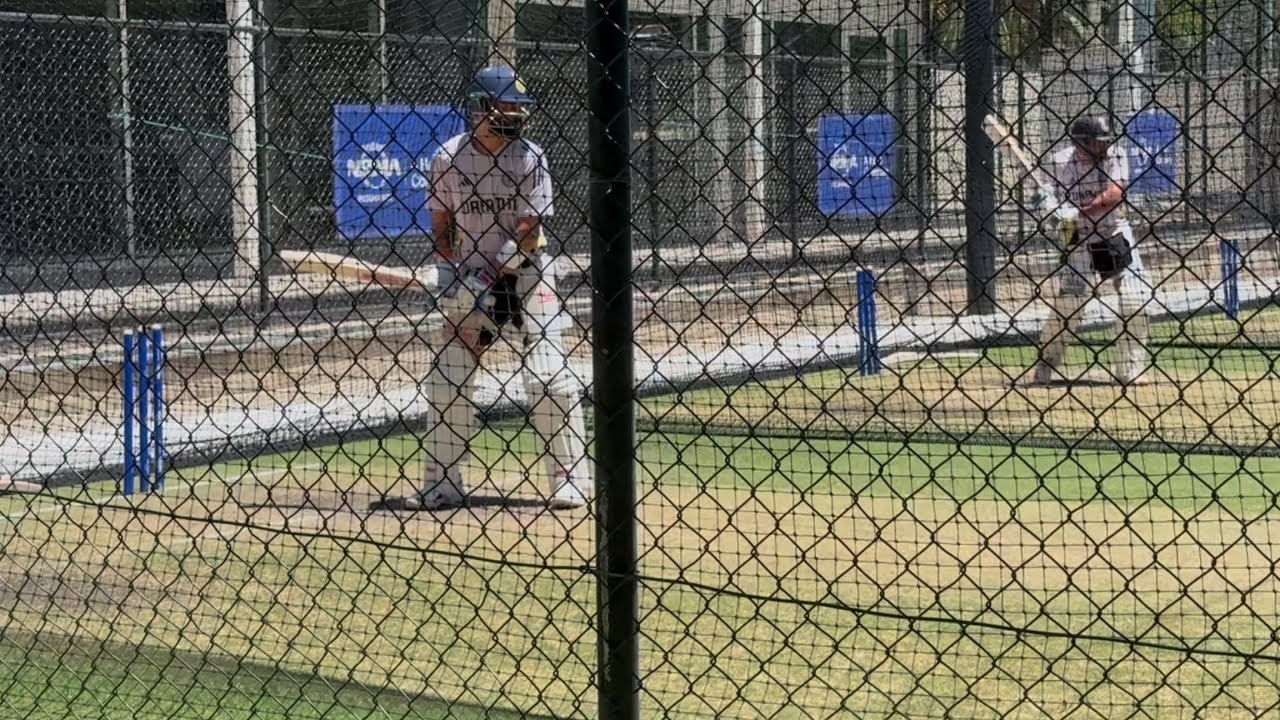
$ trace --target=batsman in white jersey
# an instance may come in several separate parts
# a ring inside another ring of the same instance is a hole
[[[474,397],[480,362],[487,348],[500,341],[516,349],[522,360],[521,374],[551,480],[548,506],[554,509],[582,507],[592,491],[585,453],[585,435],[580,386],[569,365],[561,334],[565,321],[555,284],[554,260],[547,254],[542,222],[553,214],[553,193],[547,159],[540,147],[521,135],[534,102],[512,68],[492,65],[477,72],[467,92],[471,131],[448,140],[431,162],[429,196],[436,250],[441,260],[439,305],[445,320],[444,336],[425,386],[426,397],[435,411],[425,437],[422,487],[405,501],[406,509],[431,510],[467,506],[468,490],[462,475],[479,422]]]
[[[1054,154],[1046,169],[1061,198],[1066,198],[1065,212],[1059,212],[1062,247],[1059,267],[1049,282],[1057,285],[1050,288],[1051,313],[1042,334],[1042,353],[1034,372],[1034,382],[1047,385],[1060,375],[1070,341],[1079,333],[1080,311],[1089,297],[1109,283],[1118,294],[1119,336],[1114,349],[1113,379],[1124,385],[1149,383],[1148,323],[1146,314],[1153,296],[1131,226],[1125,214],[1126,191],[1131,177],[1126,153],[1112,147],[1113,138],[1106,120],[1088,117],[1075,120],[1069,128],[1072,146]]]

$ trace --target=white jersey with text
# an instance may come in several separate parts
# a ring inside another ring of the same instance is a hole
[[[447,140],[431,160],[429,210],[452,212],[456,223],[455,257],[463,266],[486,267],[500,263],[499,253],[506,241],[516,239],[519,219],[526,217],[547,217],[553,214],[552,186],[546,156],[540,147],[529,140],[519,139],[511,141],[496,155],[477,145],[468,132]]]
[[[1081,158],[1074,147],[1068,147],[1053,154],[1046,171],[1058,187],[1059,193],[1078,208],[1088,205],[1111,184],[1118,181],[1127,187],[1130,180],[1130,171],[1127,154],[1117,147],[1110,148],[1105,162],[1100,164],[1089,158]],[[1101,217],[1091,218],[1082,213],[1078,219],[1081,235],[1095,234],[1109,236],[1131,229],[1125,214],[1125,203],[1123,202]]]

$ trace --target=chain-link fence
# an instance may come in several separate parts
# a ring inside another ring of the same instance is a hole
[[[637,702],[645,717],[1260,718],[1280,713],[1277,529],[1280,318],[1272,303],[1280,281],[1276,8],[1266,1],[787,3],[717,0],[633,5],[620,25],[616,5],[414,0],[13,0],[0,6],[0,307],[3,311],[0,460],[0,715],[7,717],[634,717]],[[523,133],[545,156],[555,209],[530,210],[529,174],[512,177],[504,154],[538,152],[489,130],[504,120],[466,102],[478,70],[510,60],[535,101]],[[437,248],[461,237],[487,260],[509,235],[534,259],[482,288],[470,253],[451,283]],[[1104,162],[1070,139],[1070,124],[1101,116],[1116,134]],[[480,355],[459,350],[473,321],[499,338]],[[537,308],[556,296],[563,326],[547,327]]]

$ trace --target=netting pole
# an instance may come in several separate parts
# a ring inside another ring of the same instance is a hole
[[[1264,35],[1262,43],[1262,58],[1260,69],[1263,79],[1259,100],[1263,105],[1265,116],[1259,123],[1264,130],[1262,140],[1262,156],[1266,164],[1264,172],[1263,193],[1266,221],[1274,242],[1279,229],[1277,225],[1280,199],[1276,197],[1280,190],[1276,187],[1277,159],[1274,149],[1275,124],[1277,99],[1275,86],[1280,80],[1280,65],[1277,61],[1275,37],[1280,30],[1277,26],[1277,10],[1275,0],[1264,0],[1263,6],[1264,18],[1261,31]]]
[[[893,30],[893,57],[891,65],[893,69],[894,104],[893,113],[897,135],[895,142],[895,170],[898,198],[911,204],[910,189],[914,183],[908,176],[909,161],[908,120],[910,113],[908,102],[908,85],[910,81],[909,50],[909,41],[907,28],[899,27]]]
[[[966,0],[963,52],[965,91],[966,198],[965,207],[966,230],[967,309],[970,314],[990,314],[996,311],[995,255],[997,246],[995,207],[995,163],[993,143],[983,128],[984,117],[993,110],[995,27],[993,0]]]
[[[257,0],[259,17],[263,26],[258,42],[257,84],[260,91],[256,104],[257,137],[263,149],[257,154],[259,182],[259,250],[257,315],[260,320],[266,319],[275,305],[271,294],[268,270],[270,261],[274,254],[276,236],[274,230],[273,206],[271,196],[273,185],[275,155],[272,148],[271,113],[275,97],[271,80],[275,71],[278,48],[278,41],[272,32],[278,15],[278,0]]]
[[[932,114],[934,107],[934,96],[931,90],[935,82],[936,75],[933,66],[916,61],[915,66],[917,87],[915,107],[916,117],[916,176],[915,174],[917,217],[920,227],[924,228],[924,223],[931,215],[932,199],[930,174],[932,170],[931,162],[933,145],[932,126]],[[925,233],[920,232],[918,242],[923,243]]]
[[[766,155],[764,142],[765,122],[764,98],[765,92],[764,70],[765,40],[764,10],[761,0],[753,0],[750,13],[744,24],[747,57],[746,102],[745,112],[749,139],[746,145],[746,159],[745,176],[747,200],[746,205],[746,227],[748,251],[763,239],[766,231],[765,192],[764,182]]]
[[[487,28],[490,44],[490,63],[515,66],[517,53],[515,36],[517,15],[515,0],[487,0]]]
[[[367,0],[367,31],[372,39],[370,62],[374,65],[370,69],[370,78],[372,85],[370,97],[374,98],[377,103],[386,103],[389,86],[389,80],[387,76],[387,66],[388,62],[386,36],[387,32],[387,0]]]
[[[592,308],[594,435],[597,495],[598,703],[600,718],[607,720],[640,720],[640,692],[635,449],[634,316],[632,293],[633,273],[630,80],[628,41],[630,32],[627,0],[586,0],[590,190],[588,217],[592,238]]]
[[[1181,137],[1182,141],[1183,177],[1181,198],[1184,224],[1187,228],[1191,228],[1191,189],[1193,178],[1191,165],[1192,157],[1192,144],[1188,124],[1190,120],[1191,104],[1191,81],[1190,77],[1184,77],[1182,85],[1182,105],[1184,114]]]
[[[657,151],[659,139],[660,120],[657,107],[656,88],[658,77],[656,68],[651,64],[654,60],[647,54],[642,56],[646,62],[648,72],[645,85],[645,112],[644,116],[645,134],[646,191],[648,195],[646,211],[648,215],[648,250],[650,254],[650,272],[656,279],[661,271],[660,241],[659,237],[661,230],[660,218],[661,214],[660,205]]]
[[[784,156],[787,170],[784,174],[788,188],[786,213],[791,257],[793,261],[799,260],[803,250],[800,228],[800,209],[802,205],[801,190],[797,178],[806,177],[805,169],[799,166],[797,146],[804,131],[800,117],[799,103],[801,99],[796,91],[799,75],[796,61],[790,58],[781,61],[783,70],[779,73],[782,91],[782,101],[778,104],[785,120],[785,137],[781,139],[786,143]],[[773,65],[778,66],[779,61],[775,60]],[[847,107],[843,112],[850,112]]]
[[[1133,0],[1135,5],[1133,11],[1134,46],[1128,60],[1131,68],[1129,75],[1131,86],[1131,116],[1143,110],[1148,101],[1145,83],[1150,82],[1151,57],[1154,52],[1154,20],[1156,12],[1155,0]]]
[[[231,31],[229,35],[227,57],[230,86],[229,98],[230,171],[233,190],[231,212],[232,241],[235,249],[234,272],[237,277],[257,278],[260,262],[256,122],[255,117],[256,93],[253,54],[255,43],[254,16],[249,0],[226,0],[226,10]]]
[[[110,53],[110,76],[115,82],[112,120],[111,125],[120,154],[120,160],[116,168],[115,182],[119,185],[121,204],[117,217],[118,227],[117,231],[124,239],[127,257],[137,258],[136,236],[135,195],[133,160],[133,137],[131,103],[128,13],[128,0],[106,0],[105,6],[106,18],[119,21],[116,46]]]
[[[732,114],[721,110],[724,106],[735,107],[733,88],[737,85],[729,80],[729,64],[726,58],[727,43],[725,26],[728,20],[721,12],[723,3],[710,1],[707,11],[707,50],[712,56],[705,75],[706,98],[703,105],[704,117],[710,117],[710,147],[714,155],[710,163],[712,174],[710,178],[713,212],[711,222],[716,226],[707,228],[704,234],[710,241],[722,241],[732,235],[736,204],[734,194],[733,152],[728,123]]]
[[[1209,132],[1209,103],[1205,101],[1207,95],[1212,96],[1213,92],[1206,82],[1202,80],[1199,88],[1198,99],[1204,106],[1202,112],[1196,114],[1199,125],[1199,138],[1198,143],[1201,159],[1199,175],[1199,197],[1197,201],[1197,210],[1201,218],[1196,222],[1207,221],[1205,210],[1211,207],[1210,198],[1211,186],[1210,179],[1217,159],[1210,155]],[[1209,73],[1210,52],[1210,41],[1199,42],[1200,52],[1199,65],[1202,78]],[[1207,11],[1209,7],[1207,0],[1200,3],[1201,9]],[[1211,17],[1206,13],[1203,17]]]

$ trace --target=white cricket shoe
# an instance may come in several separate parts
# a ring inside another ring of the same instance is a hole
[[[554,510],[574,509],[583,507],[588,503],[584,492],[577,486],[572,477],[566,474],[559,478],[558,486],[553,495],[548,501],[548,508]]]
[[[454,483],[443,481],[434,484],[428,488],[421,489],[404,498],[403,509],[413,511],[430,511],[460,508],[467,506],[467,497]]]
[[[1134,376],[1118,376],[1117,380],[1121,385],[1128,386],[1148,386],[1153,383],[1153,379],[1148,375],[1144,373],[1140,373]]]
[[[571,495],[562,493],[553,497],[549,500],[547,505],[550,510],[563,510],[580,508],[586,506],[586,499],[580,495]]]

